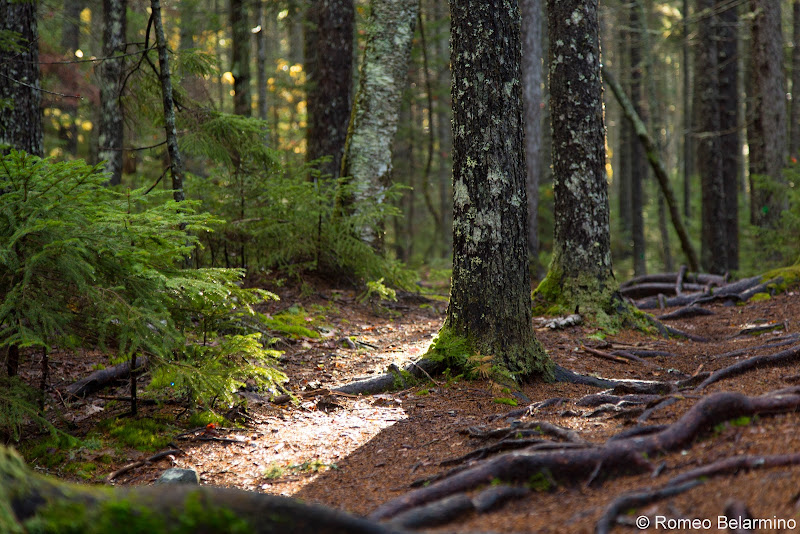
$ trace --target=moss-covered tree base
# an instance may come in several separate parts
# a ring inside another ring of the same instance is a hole
[[[553,379],[553,363],[540,342],[532,335],[530,342],[494,350],[489,347],[482,347],[473,339],[468,336],[457,334],[446,321],[424,358],[438,363],[441,371],[448,369],[453,373],[470,378],[487,378],[508,387],[518,387],[521,380],[537,377],[549,381]]]
[[[652,332],[652,319],[622,298],[618,290],[619,286],[613,278],[602,279],[589,275],[580,275],[576,277],[566,277],[558,270],[551,268],[547,275],[533,292],[533,315],[538,316],[557,316],[578,313],[604,331],[615,332],[622,328],[634,328]]]
[[[181,485],[168,485],[122,489],[76,485],[41,476],[30,470],[13,450],[0,446],[0,531],[4,534],[103,534],[111,532],[118,534],[195,534],[224,532],[235,534],[285,534],[314,532],[318,534],[380,534],[400,531],[338,511],[306,504],[294,499],[230,489]]]

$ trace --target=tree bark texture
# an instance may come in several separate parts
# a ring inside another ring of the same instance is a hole
[[[156,39],[159,62],[163,109],[165,120],[165,129],[172,181],[173,197],[176,202],[182,202],[185,198],[183,189],[184,169],[182,160],[178,145],[176,125],[175,109],[168,54],[167,43],[162,22],[160,0],[151,0],[151,8]]]
[[[689,31],[689,0],[682,0],[682,29],[683,33],[682,52],[682,64],[681,68],[683,76],[682,90],[683,122],[683,209],[683,215],[688,221],[691,216],[691,178],[694,171],[694,152],[692,114],[691,106],[693,101],[692,94],[690,56],[691,49]]]
[[[125,62],[123,58],[109,59],[126,53],[127,0],[103,0],[104,23],[103,28],[103,55],[105,59],[100,65],[100,92],[101,104],[98,140],[98,158],[106,161],[105,169],[110,175],[109,184],[120,185],[123,169],[124,112],[121,102],[121,94],[123,87]]]
[[[0,151],[5,152],[9,147],[43,157],[43,129],[41,113],[41,99],[39,65],[38,32],[35,0],[21,0],[13,2],[9,1],[0,2],[0,31],[19,33],[18,50],[8,50],[0,48]]]
[[[80,48],[80,37],[81,27],[80,14],[84,6],[83,2],[74,0],[65,0],[63,4],[63,17],[61,45],[61,52],[66,60],[73,60],[75,51]],[[76,122],[79,100],[75,98],[64,98],[59,104],[63,116],[66,116],[67,120],[60,123],[59,128],[59,138],[64,144],[65,150],[72,155],[77,155],[77,142],[78,134]],[[72,95],[79,93],[77,81],[77,74],[78,70],[76,65],[70,65],[71,76],[66,80],[61,80],[65,85],[65,92]]]
[[[257,117],[262,120],[268,120],[267,83],[267,73],[266,69],[267,55],[267,39],[266,18],[264,15],[264,6],[262,0],[255,0],[255,16],[259,30],[256,34],[256,60],[257,82]]]
[[[542,98],[543,56],[542,21],[544,13],[542,0],[520,0],[521,15],[522,57],[521,67],[523,79],[522,88],[524,111],[525,145],[527,176],[526,186],[528,209],[528,253],[534,265],[538,266],[539,241],[538,236],[538,208],[542,145]]]
[[[590,292],[603,288],[613,279],[610,248],[608,195],[605,167],[604,129],[598,27],[598,0],[548,0],[550,45],[550,82],[553,149],[555,231],[551,274],[559,273],[563,288],[583,293],[582,285]]]
[[[452,285],[445,326],[457,335],[471,340],[474,348],[482,354],[494,356],[495,363],[514,373],[529,375],[547,373],[547,357],[533,333],[527,249],[527,203],[525,191],[526,177],[520,60],[520,14],[516,0],[453,0],[451,4],[451,40],[454,164],[453,179],[454,201],[453,243],[454,249]]]
[[[333,159],[319,167],[323,174],[338,178],[352,106],[353,35],[355,12],[353,0],[315,0],[310,3],[307,16],[305,49],[306,61],[305,67],[307,79],[307,138],[306,160],[310,161],[330,155]]]
[[[793,162],[800,160],[800,0],[794,0],[792,5],[793,9],[793,39],[791,76],[792,84],[792,100],[790,126],[790,146],[789,155],[794,158]]]
[[[351,116],[341,169],[341,177],[350,177],[356,189],[355,200],[369,199],[382,204],[387,189],[391,183],[392,169],[392,152],[397,129],[403,89],[406,85],[411,47],[419,5],[418,0],[371,0],[371,13],[369,21],[367,41],[360,71],[359,87]],[[380,246],[381,236],[375,235],[374,229],[362,228],[362,237],[366,243]]]
[[[631,224],[633,251],[633,260],[634,276],[640,276],[646,274],[646,245],[644,233],[644,220],[643,216],[644,200],[643,182],[647,174],[647,162],[643,147],[636,135],[628,134],[627,139],[630,144],[631,168]],[[648,123],[648,119],[643,104],[643,94],[642,87],[645,67],[642,48],[645,41],[647,28],[643,7],[640,2],[635,2],[629,11],[630,35],[629,43],[630,56],[630,97],[637,114],[643,122]],[[630,130],[634,129],[631,121],[626,121],[626,125]]]
[[[232,46],[231,55],[232,61],[231,70],[234,80],[233,88],[234,92],[234,114],[250,117],[252,113],[252,94],[250,85],[251,81],[250,59],[251,39],[248,10],[245,0],[230,0],[230,20],[232,31]]]
[[[781,211],[786,207],[785,197],[773,186],[784,182],[782,170],[786,163],[787,140],[786,105],[782,62],[783,58],[780,3],[773,0],[750,0],[749,4],[753,14],[750,57],[750,77],[752,84],[752,94],[748,95],[748,135],[751,195],[751,222],[761,227],[777,227]],[[766,177],[774,183],[772,188],[759,183],[758,177]]]
[[[725,241],[726,253],[725,271],[737,270],[739,266],[738,211],[739,174],[741,166],[742,150],[740,135],[738,80],[739,73],[738,28],[739,24],[738,5],[732,4],[726,0],[716,0],[715,8],[718,13],[717,40],[719,93],[717,109],[720,115],[720,143],[723,184]]]
[[[697,111],[698,127],[698,168],[701,179],[702,211],[701,220],[701,265],[706,271],[714,273],[724,273],[728,266],[726,239],[726,209],[721,140],[720,86],[719,49],[719,18],[714,9],[716,0],[697,0],[695,11],[699,14],[697,44],[695,52],[695,84],[699,106]]]
[[[631,128],[624,127],[628,124],[624,115],[618,120],[621,126],[617,130],[617,142],[614,154],[614,178],[617,188],[617,198],[619,214],[619,225],[618,229],[620,240],[623,244],[620,256],[627,258],[631,255],[632,225],[632,197],[631,193],[632,171],[632,156],[631,151],[633,146],[630,141],[633,135]],[[618,73],[629,73],[629,55],[630,47],[628,43],[630,38],[630,32],[622,27],[618,33],[616,46],[618,59],[614,62]]]

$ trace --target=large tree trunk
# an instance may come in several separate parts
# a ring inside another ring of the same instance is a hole
[[[775,185],[783,183],[782,169],[786,163],[787,136],[785,91],[782,64],[783,59],[780,3],[773,0],[749,0],[753,15],[750,57],[750,77],[752,84],[752,92],[748,99],[748,133],[751,197],[751,222],[761,227],[776,227],[782,210],[786,207],[785,197]],[[759,177],[768,179],[772,184],[759,183]]]
[[[232,31],[232,61],[231,70],[234,80],[233,86],[234,94],[234,114],[250,117],[252,113],[252,94],[250,86],[251,79],[250,60],[251,37],[249,21],[248,10],[244,0],[230,0],[230,20]]]
[[[107,59],[100,64],[100,92],[101,104],[98,143],[98,158],[106,161],[105,169],[110,175],[109,184],[114,185],[120,184],[123,170],[124,114],[121,102],[121,95],[124,73],[124,59]],[[103,57],[108,58],[125,54],[126,47],[127,0],[104,0],[103,5],[104,22],[103,37]]]
[[[319,167],[323,174],[338,178],[352,105],[353,33],[355,12],[353,0],[315,0],[310,3],[307,16],[305,49],[307,85],[307,105],[308,115],[306,160],[310,161],[326,156],[332,156],[331,160]]]
[[[402,91],[407,81],[409,56],[419,5],[418,0],[372,0],[370,20],[366,46],[360,72],[359,88],[356,96],[341,166],[341,176],[350,178],[356,190],[355,199],[339,198],[345,207],[353,200],[358,201],[368,199],[380,203],[384,202],[387,188],[391,185],[393,144],[397,130]],[[382,248],[382,237],[375,227],[365,226],[360,231],[362,240],[378,248]]]
[[[266,66],[267,58],[267,30],[266,25],[267,17],[264,16],[264,7],[263,0],[255,0],[255,17],[257,22],[256,43],[257,98],[257,117],[262,120],[268,120],[267,83],[267,70]]]
[[[61,44],[61,51],[66,61],[74,61],[75,53],[80,47],[80,37],[81,27],[80,14],[84,6],[83,2],[75,0],[63,0],[63,18]],[[77,155],[78,142],[78,133],[76,121],[78,109],[79,99],[75,98],[63,98],[59,105],[62,113],[62,119],[59,125],[59,138],[64,144],[66,152],[72,155]],[[77,65],[68,65],[72,75],[62,81],[65,85],[64,90],[67,94],[74,95],[79,94],[77,73],[78,71]]]
[[[526,187],[528,206],[528,252],[534,272],[538,271],[538,255],[539,251],[538,222],[539,181],[541,170],[542,134],[542,105],[543,99],[542,88],[543,68],[542,61],[543,55],[542,20],[544,12],[542,0],[521,0],[520,5],[522,20],[521,24],[522,46],[522,60],[521,67],[523,78],[522,86],[524,110],[525,148],[527,175]]]
[[[524,151],[520,61],[520,16],[516,0],[453,0],[451,4],[451,45],[454,157],[453,186],[454,194],[453,271],[450,301],[443,330],[470,341],[474,352],[491,356],[495,365],[520,376],[540,375],[550,373],[549,359],[534,335],[532,324],[529,274],[527,256],[527,203],[525,193],[526,172]]]
[[[0,79],[0,151],[5,152],[9,147],[43,157],[43,129],[41,113],[41,97],[39,67],[38,32],[36,16],[36,2],[32,0],[22,0],[17,2],[6,1],[0,2],[0,32],[16,32],[20,37],[18,42],[19,50],[11,50],[0,46],[0,64],[2,68]]]
[[[689,0],[682,0],[682,29],[683,33],[682,46],[682,63],[681,68],[683,75],[682,107],[683,143],[683,214],[688,223],[691,216],[691,180],[694,169],[693,157],[694,153],[692,110],[692,94],[690,58],[689,15]]]
[[[598,30],[598,0],[548,0],[548,13],[550,44],[550,74],[551,116],[553,137],[554,207],[555,224],[553,256],[548,274],[537,289],[536,298],[537,308],[545,307],[545,311],[555,311],[548,305],[557,304],[560,311],[573,312],[611,312],[617,285],[613,277],[610,247],[608,194],[605,170],[605,132],[603,120],[602,87]]]
[[[15,452],[0,445],[0,532],[14,534],[28,532],[114,532],[118,534],[138,534],[144,532],[249,532],[255,534],[308,534],[401,534],[401,530],[317,505],[305,504],[296,499],[232,489],[186,485],[166,485],[119,489],[71,484],[40,475],[27,468]]]

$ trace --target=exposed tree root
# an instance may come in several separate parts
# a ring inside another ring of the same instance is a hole
[[[596,534],[605,534],[609,532],[616,521],[618,516],[629,511],[654,502],[675,496],[706,482],[710,477],[737,472],[742,469],[758,469],[800,464],[800,453],[793,454],[762,456],[735,456],[679,474],[671,479],[662,487],[653,489],[646,489],[639,492],[626,494],[614,500],[596,524]],[[726,515],[730,518],[751,517],[744,506],[732,506],[726,507]]]
[[[721,380],[740,375],[755,368],[774,367],[788,364],[797,361],[800,356],[800,345],[796,345],[788,349],[774,354],[755,356],[718,370],[712,373],[702,382],[694,390],[699,391],[712,384]]]
[[[627,349],[623,350],[617,350],[611,353],[617,355],[621,355],[621,353],[628,353],[642,358],[663,357],[675,357],[675,354],[667,351],[656,350],[638,349]]]
[[[688,306],[720,300],[745,301],[751,298],[754,294],[767,291],[770,284],[783,282],[781,277],[765,282],[762,276],[757,276],[698,293],[691,293],[664,299],[663,304],[668,307],[679,306]],[[662,303],[657,296],[636,302],[636,306],[640,309],[652,309],[659,308]]]
[[[694,305],[690,305],[677,309],[670,313],[658,316],[657,319],[662,321],[689,318],[699,316],[714,315],[713,311]]]
[[[389,523],[403,528],[416,529],[445,524],[470,512],[485,513],[494,509],[508,501],[526,496],[531,492],[527,488],[514,486],[500,485],[488,488],[472,498],[463,493],[459,493],[395,516]]]
[[[691,273],[685,271],[685,266],[682,266],[681,271],[670,273],[658,273],[639,276],[630,279],[620,285],[621,288],[626,288],[641,284],[650,283],[658,283],[681,284],[685,282],[707,286],[722,286],[728,281],[726,276],[703,273]]]
[[[717,359],[729,357],[733,357],[754,352],[765,349],[776,348],[793,344],[796,340],[800,339],[800,334],[795,333],[780,337],[774,339],[772,343],[767,344],[754,347],[748,347],[723,353],[713,356],[713,358]]]
[[[696,404],[675,423],[654,434],[611,441],[599,446],[581,449],[532,452],[522,451],[508,453],[480,462],[474,466],[425,487],[414,490],[382,505],[370,515],[374,519],[388,519],[404,511],[451,495],[469,490],[497,479],[510,482],[524,482],[535,476],[546,473],[558,483],[575,483],[597,469],[600,479],[628,472],[640,472],[653,467],[643,459],[687,445],[702,432],[724,421],[743,416],[786,412],[800,407],[800,388],[792,388],[788,394],[751,397],[736,393],[719,393],[708,396]]]

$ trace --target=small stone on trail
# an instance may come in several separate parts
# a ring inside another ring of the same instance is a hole
[[[167,484],[188,484],[199,485],[199,478],[198,474],[195,470],[191,469],[170,468],[163,472],[161,476],[155,482],[156,485]]]

